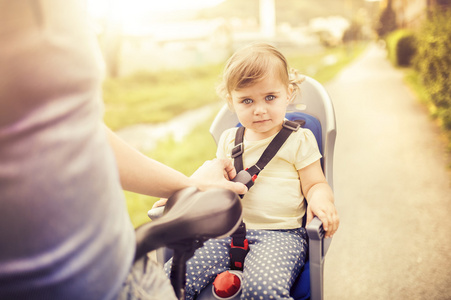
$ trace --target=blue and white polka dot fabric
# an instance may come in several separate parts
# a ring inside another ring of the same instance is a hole
[[[250,250],[246,257],[244,267],[243,291],[240,299],[290,299],[290,289],[301,270],[306,258],[308,245],[306,232],[304,228],[285,230],[247,230],[247,236]],[[186,299],[191,299],[206,287],[220,273],[230,269],[230,249],[231,237],[221,239],[213,239],[206,242],[203,247],[196,250],[194,257],[187,262],[186,286]],[[172,259],[165,264],[165,271],[169,276]]]

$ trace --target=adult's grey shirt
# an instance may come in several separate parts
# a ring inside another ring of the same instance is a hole
[[[104,68],[96,38],[88,25],[85,6],[81,0],[0,0],[0,250],[0,299],[113,299],[124,281],[132,263],[135,242],[133,228],[128,216],[113,153],[108,144],[102,121],[101,84]]]

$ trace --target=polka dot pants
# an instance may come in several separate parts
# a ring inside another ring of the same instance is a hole
[[[304,264],[308,247],[307,242],[307,236],[305,228],[286,230],[247,230],[247,236],[250,250],[245,259],[242,299],[290,299],[289,291]],[[229,256],[231,237],[222,239],[212,239],[206,242],[203,247],[196,250],[194,257],[187,262],[186,286],[186,299],[191,299],[206,287],[209,283],[213,281],[217,274],[229,269],[231,260]],[[165,271],[169,275],[172,259],[165,264]]]

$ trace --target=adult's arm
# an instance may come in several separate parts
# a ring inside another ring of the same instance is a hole
[[[126,190],[142,194],[158,197],[168,197],[179,190],[191,186],[195,186],[201,189],[216,188],[225,188],[230,189],[237,193],[242,194],[246,192],[246,187],[239,183],[230,182],[225,178],[234,178],[236,174],[235,170],[229,160],[215,160],[207,162],[190,177],[188,177],[181,173],[157,161],[146,156],[129,145],[115,134],[115,133],[105,126],[109,142],[114,152],[118,167],[122,187]]]

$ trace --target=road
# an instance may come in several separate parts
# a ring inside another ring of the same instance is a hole
[[[336,203],[341,219],[341,226],[334,238],[326,258],[325,271],[325,299],[451,299],[451,177],[447,165],[445,144],[436,125],[427,112],[403,82],[402,71],[393,68],[386,59],[385,51],[374,45],[326,86],[335,105],[338,132],[336,146],[334,172]]]

